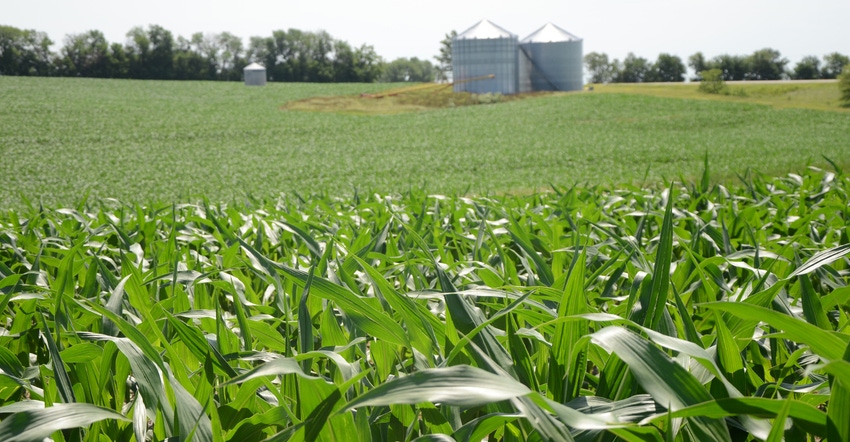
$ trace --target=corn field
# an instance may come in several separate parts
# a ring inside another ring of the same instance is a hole
[[[0,441],[350,441],[645,441],[850,440],[850,232],[850,178],[839,171],[816,170],[775,178],[749,173],[735,187],[712,184],[706,175],[697,183],[675,183],[663,189],[575,187],[522,196],[443,196],[414,191],[397,195],[355,195],[347,199],[284,197],[272,202],[143,206],[104,200],[64,209],[32,207],[0,216]]]

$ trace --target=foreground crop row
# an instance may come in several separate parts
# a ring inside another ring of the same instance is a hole
[[[570,188],[532,196],[459,198],[415,193],[394,196],[362,195],[345,200],[285,200],[257,207],[228,207],[208,204],[156,207],[121,205],[6,213],[0,223],[0,440],[234,440],[415,440],[428,441],[535,440],[823,440],[850,440],[850,369],[848,223],[850,179],[838,173],[816,170],[769,180],[753,174],[734,189],[701,183],[672,186],[667,190]]]

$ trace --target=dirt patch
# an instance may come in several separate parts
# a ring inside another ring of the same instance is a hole
[[[392,89],[378,93],[353,95],[314,97],[287,103],[281,108],[285,110],[300,111],[329,112],[351,114],[392,114],[422,111],[431,109],[448,108],[464,106],[493,104],[527,98],[531,96],[551,95],[553,93],[540,93],[505,95],[496,93],[474,94],[466,92],[453,92],[451,84],[427,83],[407,87]]]

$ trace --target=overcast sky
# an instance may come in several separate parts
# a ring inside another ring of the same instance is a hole
[[[744,55],[765,47],[777,49],[794,64],[806,55],[822,56],[833,51],[850,55],[850,0],[711,0],[576,1],[528,0],[514,2],[445,0],[410,2],[383,0],[350,1],[346,0],[306,1],[276,0],[160,0],[138,1],[106,0],[0,0],[0,24],[46,32],[60,46],[66,34],[96,29],[102,31],[110,42],[125,42],[127,31],[134,26],[160,25],[177,35],[187,37],[196,32],[231,32],[247,41],[250,36],[270,36],[273,30],[294,28],[311,31],[322,30],[353,45],[370,44],[387,60],[403,57],[433,58],[438,52],[439,42],[451,29],[461,32],[485,18],[523,38],[547,22],[551,22],[584,39],[584,52],[598,51],[621,60],[629,51],[653,61],[661,51],[677,55],[686,60],[689,55],[701,50],[708,58],[724,53]]]

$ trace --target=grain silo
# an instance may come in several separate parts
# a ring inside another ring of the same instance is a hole
[[[581,39],[554,25],[550,22],[527,37],[519,44],[521,64],[526,71],[519,76],[529,79],[523,82],[521,92],[534,91],[564,91],[581,90],[583,86],[583,47]]]
[[[255,63],[251,63],[243,69],[245,85],[254,86],[262,86],[266,85],[266,68],[259,64]]]
[[[452,39],[452,56],[454,91],[459,92],[512,94],[518,92],[518,37],[506,30],[486,20],[482,21]]]

